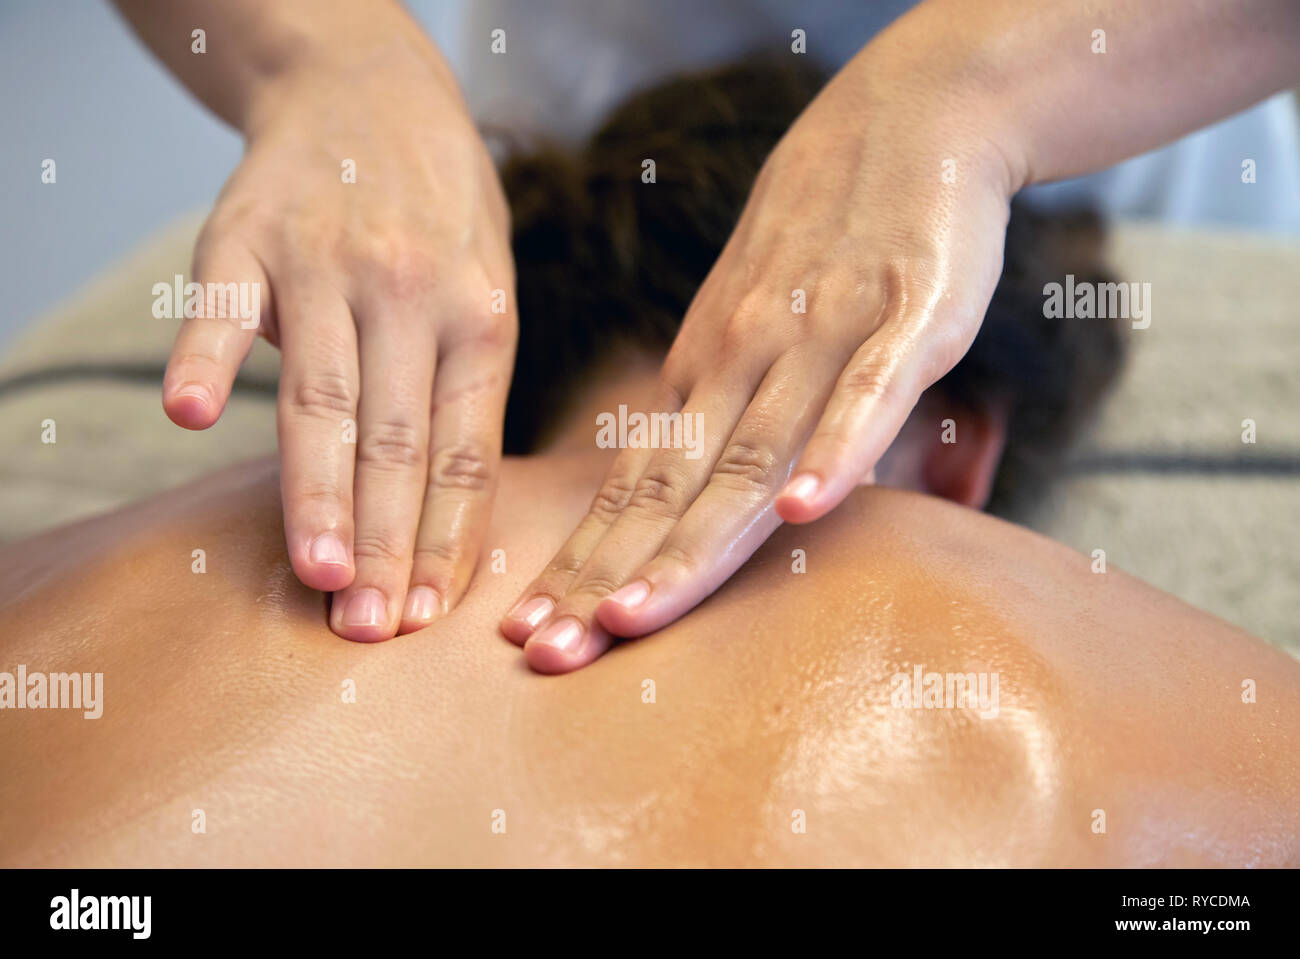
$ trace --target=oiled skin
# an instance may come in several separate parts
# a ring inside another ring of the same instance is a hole
[[[533,674],[495,627],[502,610],[583,514],[592,481],[607,460],[585,453],[506,461],[489,549],[504,549],[508,573],[492,573],[488,556],[465,603],[428,630],[375,646],[346,642],[327,630],[320,597],[297,584],[285,557],[274,463],[247,464],[140,506],[0,550],[0,669],[103,671],[104,717],[89,721],[73,710],[0,711],[0,862],[4,865],[385,865],[456,864],[997,865],[1296,864],[1300,810],[1300,667],[1279,652],[1117,571],[1092,574],[1089,559],[994,518],[915,494],[865,488],[823,522],[781,530],[711,601],[659,635],[622,645],[589,668],[559,678]],[[890,676],[918,662],[928,670],[999,672],[999,715],[890,707]],[[1256,681],[1258,703],[1242,704],[1242,680]],[[792,573],[792,549],[805,550],[807,573]],[[206,550],[206,574],[190,572],[196,548]],[[1094,810],[1105,810],[1106,833],[1093,833]],[[356,681],[356,703],[342,701],[346,679]],[[194,810],[204,811],[206,833],[192,832]]]

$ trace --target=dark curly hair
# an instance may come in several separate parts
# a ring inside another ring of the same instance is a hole
[[[610,350],[625,344],[668,350],[687,308],[736,224],[755,177],[768,154],[826,80],[818,71],[787,55],[757,57],[703,73],[684,75],[634,95],[617,108],[585,145],[571,151],[552,146],[516,154],[501,172],[512,210],[520,321],[518,358],[506,412],[506,452],[519,455],[535,449],[564,411],[570,395],[560,386],[591,371]],[[1046,217],[1013,202],[1000,280],[979,333],[965,357],[934,387],[954,403],[976,411],[995,402],[1008,413],[1007,442],[988,509],[1005,513],[1028,505],[1060,468],[1062,455],[1121,367],[1124,342],[1116,321],[1045,318],[1042,286],[1072,272],[1079,282],[1107,282],[1100,258],[1102,231],[1098,217],[1089,211]],[[658,182],[649,190],[639,179],[643,157],[655,157]]]

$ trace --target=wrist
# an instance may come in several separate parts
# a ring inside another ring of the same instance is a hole
[[[1028,142],[1015,105],[1018,80],[1003,65],[1004,58],[978,35],[926,32],[933,27],[905,16],[867,45],[843,71],[856,73],[851,82],[866,94],[868,101],[890,105],[890,111],[903,113],[909,127],[928,139],[938,150],[950,144],[952,153],[1009,199],[1032,180]]]
[[[317,108],[354,102],[380,103],[430,93],[443,103],[465,110],[455,78],[435,47],[414,22],[400,14],[381,16],[341,42],[336,33],[314,32],[280,37],[263,49],[260,62],[274,65],[258,71],[246,90],[237,125],[249,140],[274,117],[305,102]]]

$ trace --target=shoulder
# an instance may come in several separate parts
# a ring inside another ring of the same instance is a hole
[[[1300,669],[1289,657],[1119,571],[1093,573],[1090,558],[996,518],[916,494],[869,487],[816,525],[782,528],[735,581],[684,623],[720,674],[762,693],[759,720],[781,738],[788,765],[778,779],[783,804],[820,815],[828,845],[807,841],[784,844],[791,861],[958,865],[1258,863],[1262,848],[1273,865],[1293,857],[1300,779],[1287,757],[1300,745]],[[1270,705],[1252,710],[1240,702],[1241,676],[1269,677]],[[723,638],[746,645],[743,653],[725,646]]]

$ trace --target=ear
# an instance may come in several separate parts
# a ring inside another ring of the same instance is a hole
[[[1007,418],[1005,410],[998,407],[974,411],[944,403],[940,406],[935,428],[926,444],[922,468],[922,481],[927,492],[981,510],[989,499],[997,469],[1005,446]]]

